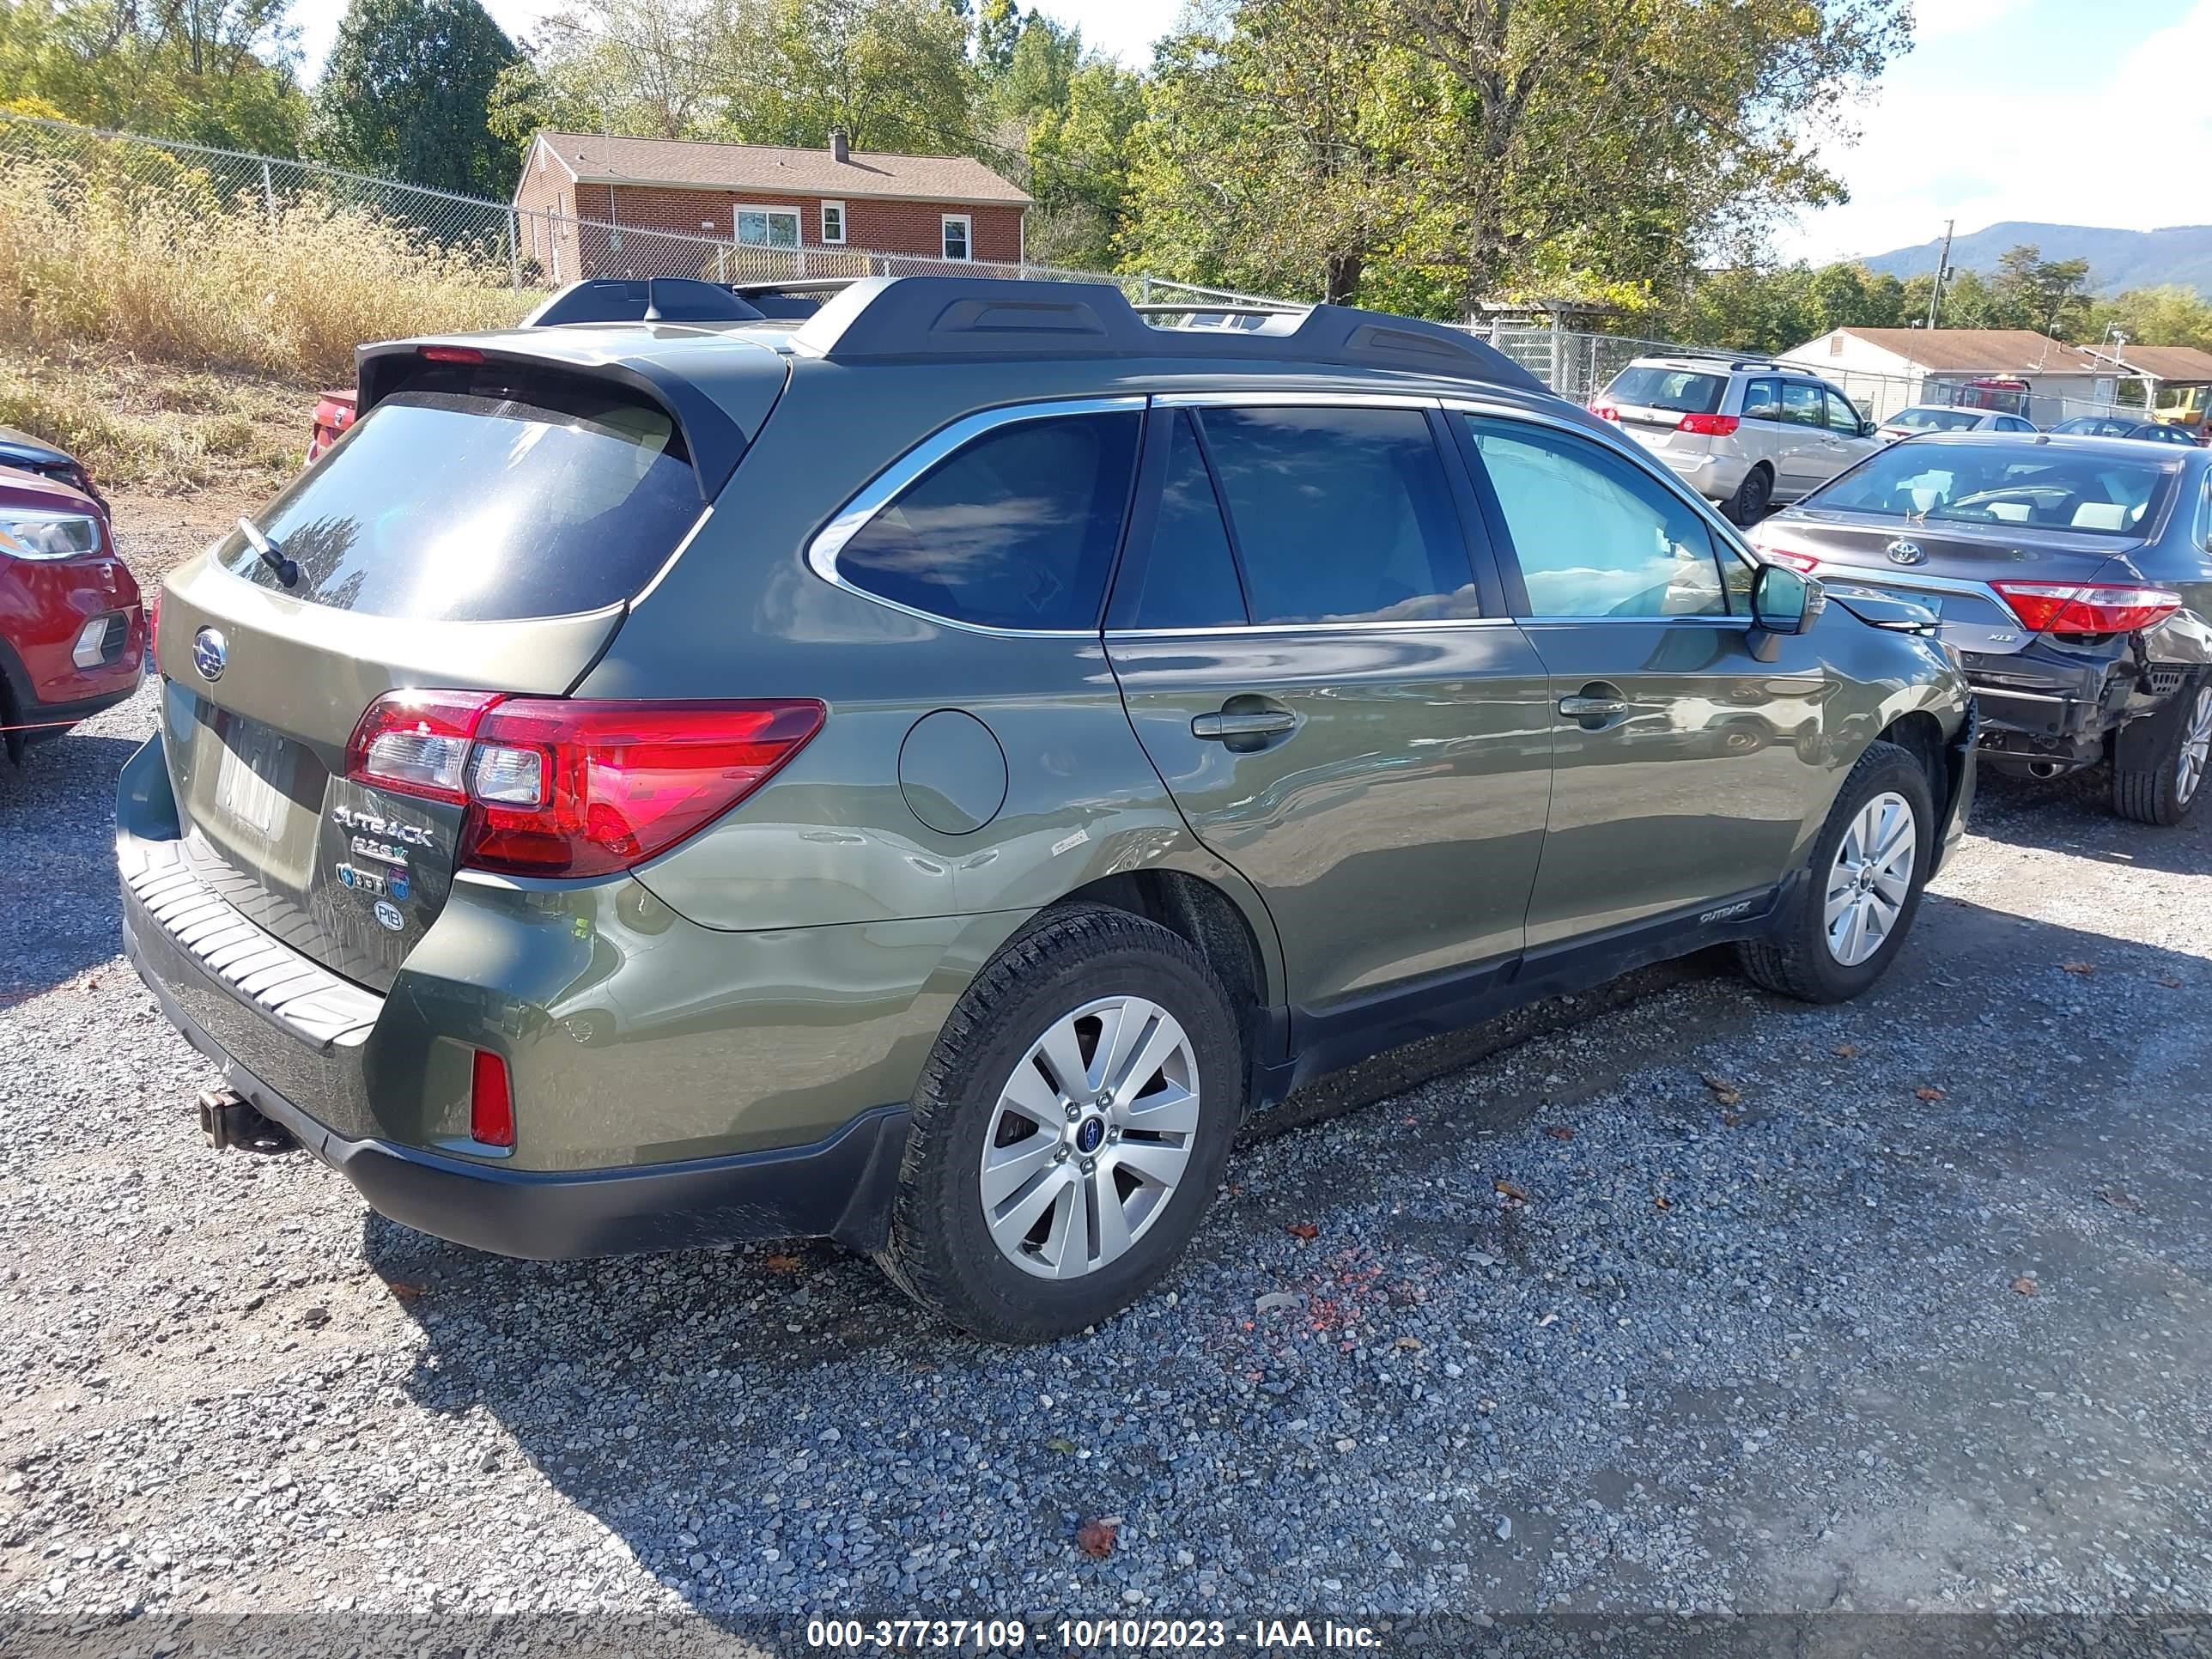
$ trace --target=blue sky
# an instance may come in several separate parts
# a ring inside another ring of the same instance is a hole
[[[2140,228],[2212,221],[2212,0],[1919,0],[1915,50],[1893,64],[1870,104],[1852,115],[1863,136],[1855,146],[1830,140],[1822,153],[1850,188],[1852,202],[1808,216],[1778,240],[1778,252],[1822,260],[1880,252],[1940,236],[1945,218],[1956,216],[1962,234],[2002,220],[2031,220]],[[1042,10],[1082,27],[1087,40],[1135,67],[1149,63],[1151,41],[1174,24],[1182,0],[1042,0]],[[309,74],[319,70],[345,0],[297,0]],[[487,0],[489,11],[512,33],[526,33],[564,0]]]

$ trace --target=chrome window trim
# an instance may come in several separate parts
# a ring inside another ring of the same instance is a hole
[[[1118,629],[1106,630],[1103,636],[1108,641],[1228,636],[1249,637],[1271,635],[1393,631],[1401,632],[1410,629],[1500,628],[1516,626],[1518,620],[1509,617],[1416,619],[1400,621],[1350,620],[1340,622],[1213,625],[1190,628]]]
[[[1656,623],[1672,626],[1698,625],[1718,628],[1746,629],[1752,625],[1752,618],[1731,614],[1718,615],[1701,612],[1672,616],[1634,617],[1558,615],[1533,615],[1516,619],[1525,626],[1574,625],[1650,626]]]
[[[1428,410],[1439,407],[1443,400],[1437,394],[1389,393],[1349,391],[1340,392],[1314,390],[1268,391],[1256,388],[1238,391],[1217,391],[1155,394],[1151,401],[1158,408],[1245,407],[1249,408],[1296,407],[1383,408]]]
[[[1143,411],[1150,400],[1143,395],[1121,395],[1004,405],[963,417],[941,428],[897,458],[866,483],[808,544],[805,557],[812,573],[832,586],[883,608],[939,626],[991,637],[1096,641],[1099,629],[1016,629],[962,620],[911,606],[873,592],[844,578],[837,566],[837,554],[902,492],[966,444],[1000,428],[1025,422],[1105,413]]]

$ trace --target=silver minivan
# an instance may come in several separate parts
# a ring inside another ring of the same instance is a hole
[[[1768,360],[1683,356],[1641,357],[1620,372],[1590,406],[1592,412],[1619,425],[1738,525],[1755,525],[1771,505],[1793,501],[1884,446],[1872,422],[1836,387],[1802,370]]]

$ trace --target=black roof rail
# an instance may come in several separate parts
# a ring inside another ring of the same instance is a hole
[[[523,320],[526,326],[555,326],[572,324],[652,321],[685,322],[761,321],[766,313],[727,287],[699,280],[681,278],[602,279],[579,280],[547,299]]]
[[[908,276],[862,278],[842,289],[790,337],[793,350],[839,362],[953,361],[972,359],[1190,356],[1213,360],[1322,363],[1461,380],[1549,393],[1538,379],[1468,332],[1418,319],[1322,303],[1269,316],[1249,330],[1194,330],[1155,327],[1112,284],[988,278]]]

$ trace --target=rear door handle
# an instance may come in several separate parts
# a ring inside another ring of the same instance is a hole
[[[1200,714],[1192,719],[1191,728],[1194,737],[1205,740],[1228,741],[1278,735],[1293,731],[1297,718],[1289,711],[1274,710],[1244,713],[1219,713]]]
[[[1628,712],[1628,703],[1619,697],[1580,696],[1569,696],[1559,700],[1557,707],[1560,714],[1571,718],[1604,718],[1616,716]]]

